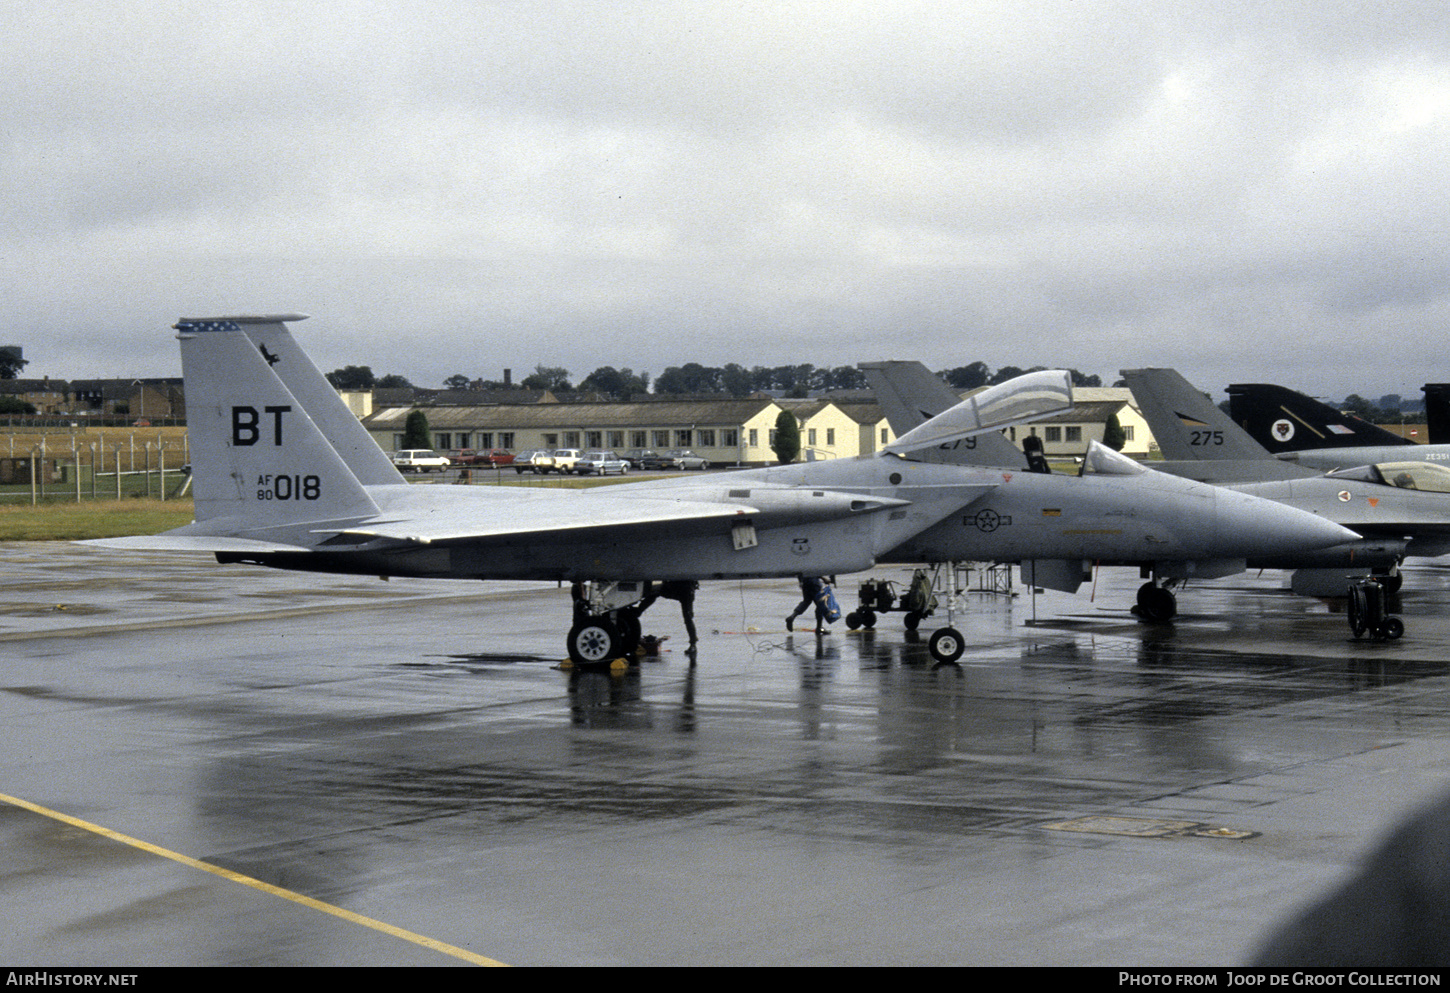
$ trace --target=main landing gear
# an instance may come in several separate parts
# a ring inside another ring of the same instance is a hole
[[[1172,619],[1177,614],[1176,597],[1169,587],[1171,580],[1162,585],[1150,580],[1139,588],[1137,595],[1137,604],[1131,611],[1148,622],[1161,623]]]
[[[570,660],[577,665],[605,665],[617,659],[632,657],[639,648],[641,633],[640,612],[636,606],[642,598],[644,584],[636,582],[615,583],[574,583],[571,589],[573,597],[573,622],[567,636],[567,648]]]

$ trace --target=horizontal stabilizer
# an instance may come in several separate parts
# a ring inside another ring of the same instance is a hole
[[[290,544],[217,535],[163,533],[156,535],[83,540],[75,543],[114,550],[145,552],[150,551],[164,552],[187,551],[209,553],[224,552],[256,554],[309,551],[306,547]]]

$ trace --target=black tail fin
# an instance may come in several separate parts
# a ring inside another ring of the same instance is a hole
[[[1422,388],[1426,395],[1425,399],[1429,444],[1450,444],[1450,384],[1427,384]]]
[[[1314,449],[1380,445],[1401,445],[1414,443],[1360,418],[1345,414],[1328,405],[1298,392],[1273,384],[1236,384],[1227,387],[1232,418],[1271,452],[1277,453]]]

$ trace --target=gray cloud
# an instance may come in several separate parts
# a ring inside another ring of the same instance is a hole
[[[296,309],[316,315],[298,330],[325,367],[362,362],[430,384],[450,374],[561,364],[581,376],[601,364],[655,370],[687,361],[836,364],[886,356],[917,357],[933,365],[1066,363],[1110,378],[1123,365],[1176,365],[1206,389],[1258,377],[1323,392],[1405,392],[1446,374],[1408,357],[1431,350],[1447,320],[1445,175],[1450,157],[1450,13],[1438,3],[741,3],[425,3],[33,2],[0,12],[6,88],[0,158],[0,338],[25,344],[34,371],[55,376],[166,373],[178,367],[168,327],[180,315]]]

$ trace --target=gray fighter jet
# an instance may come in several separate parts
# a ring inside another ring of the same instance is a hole
[[[1177,609],[1174,588],[1192,579],[1218,578],[1253,568],[1296,569],[1302,585],[1310,578],[1320,579],[1328,570],[1342,595],[1347,580],[1341,577],[1363,566],[1362,573],[1377,565],[1383,572],[1391,569],[1403,553],[1404,542],[1364,539],[1311,552],[1263,553],[1237,561],[1201,561],[1161,559],[1126,563],[1138,566],[1146,582],[1139,588],[1135,612],[1150,622],[1172,619]],[[861,363],[894,429],[904,430],[946,408],[957,394],[919,362],[894,362]],[[1034,561],[1023,561],[1023,580],[1033,585],[1073,592],[1088,574],[1081,561],[1048,559],[1044,556]],[[940,449],[932,453],[940,459],[961,464],[996,458],[1020,463],[1025,456],[998,434],[996,451],[981,443],[971,449],[961,446]],[[1302,476],[1307,471],[1271,460],[1266,468],[1261,452],[1258,457],[1245,459],[1248,468],[1226,473],[1230,479],[1241,479],[1246,470]],[[1232,449],[1238,455],[1253,456],[1254,448]],[[1200,479],[1217,482],[1214,472],[1203,472]],[[1047,471],[1045,461],[1035,461],[1038,471]],[[1125,564],[1098,559],[1097,565]],[[1230,447],[1238,440],[1230,435],[1225,441]]]
[[[184,319],[178,324],[187,399],[197,520],[162,535],[95,542],[113,548],[212,552],[221,561],[360,575],[498,579],[548,579],[575,584],[574,620],[567,639],[570,657],[580,663],[601,663],[629,653],[638,638],[638,604],[647,581],[831,575],[865,570],[879,561],[1021,558],[1219,561],[1324,548],[1345,541],[1349,532],[1306,512],[1149,471],[1106,451],[1081,479],[913,462],[908,454],[1061,407],[1071,396],[1064,373],[1039,373],[953,407],[872,456],[586,490],[409,485],[385,460],[284,326],[293,316]],[[962,636],[948,628],[934,632],[928,646],[938,659],[953,660],[962,652]]]
[[[1279,461],[1173,369],[1141,369],[1122,372],[1167,461],[1152,466],[1183,477],[1232,485],[1234,489],[1304,509],[1344,525],[1387,550],[1399,545],[1402,556],[1437,556],[1450,552],[1450,469],[1436,464],[1404,459],[1352,467],[1321,474],[1308,467]],[[1294,589],[1320,595],[1337,587],[1337,595],[1343,594],[1342,578],[1374,572],[1384,574],[1392,586],[1399,584],[1395,565],[1359,556],[1351,569],[1295,574]]]

